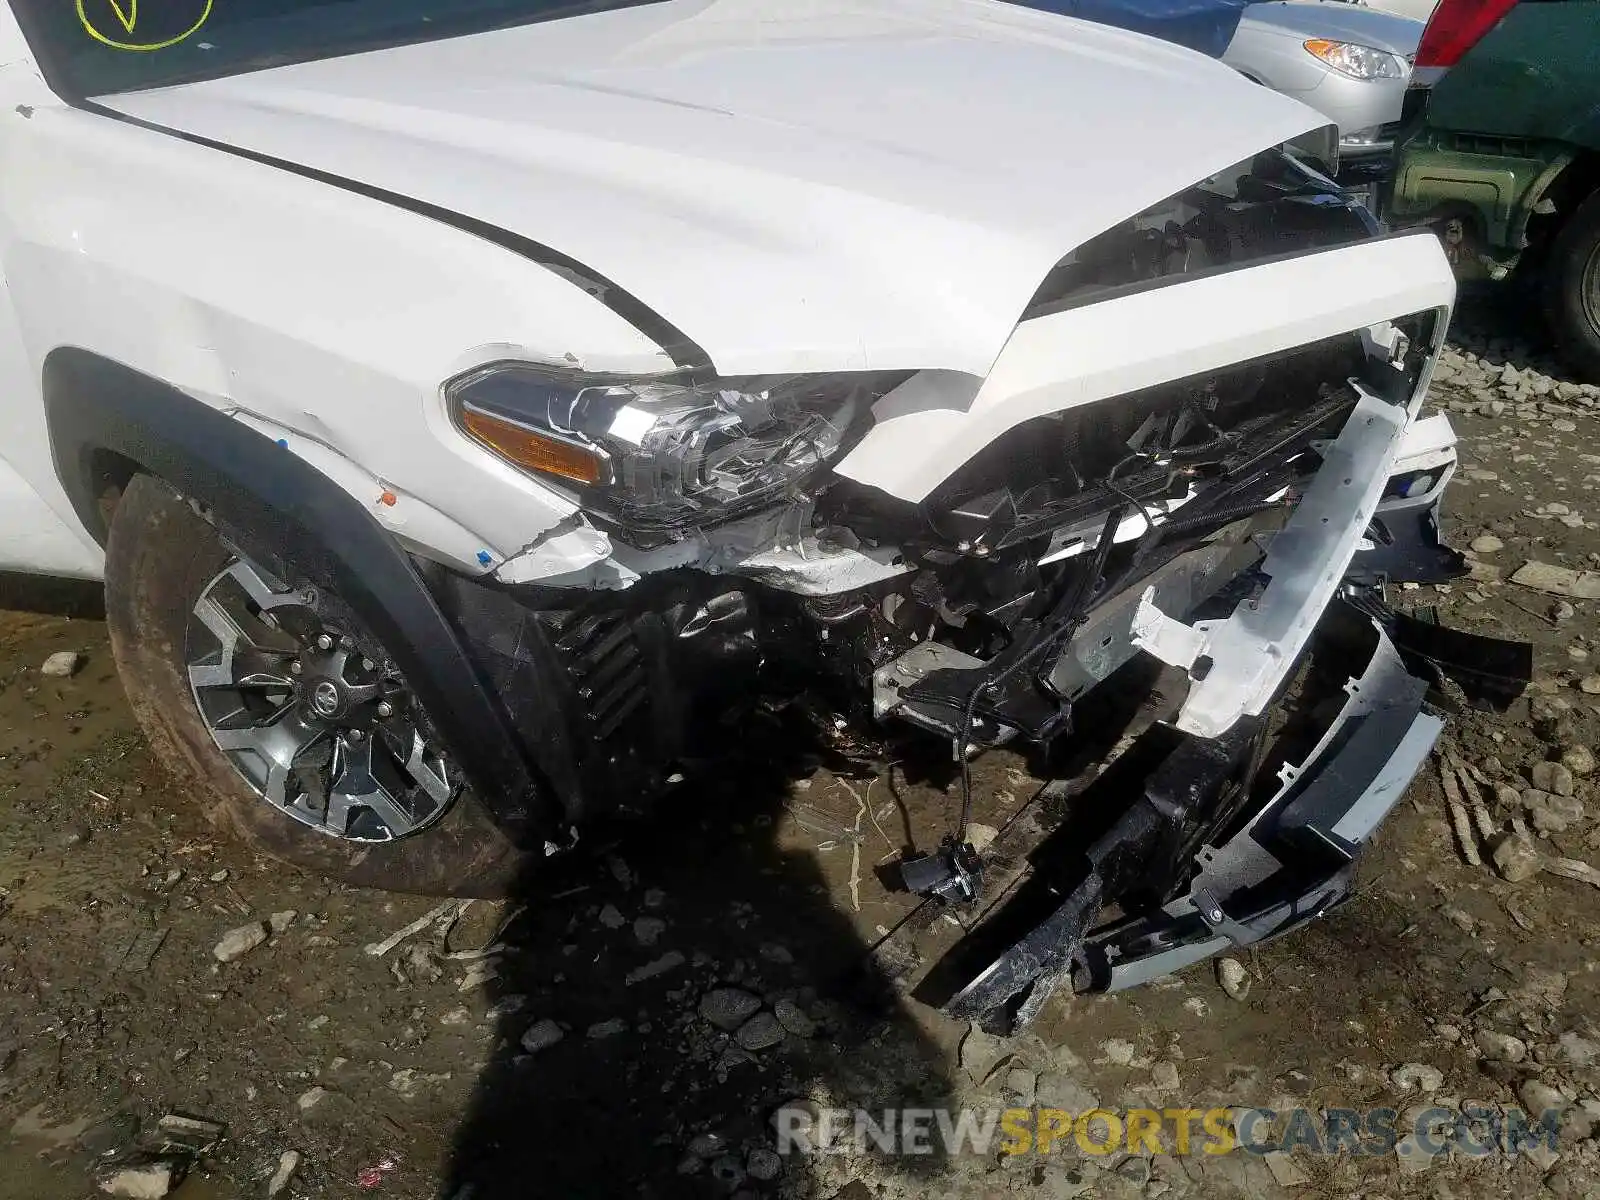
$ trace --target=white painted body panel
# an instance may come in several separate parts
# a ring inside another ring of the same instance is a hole
[[[1040,278],[1077,243],[1197,178],[1318,124],[1315,115],[1185,51],[1120,32],[971,0],[855,7],[825,0],[679,0],[665,4],[118,97],[125,112],[415,196],[538,240],[617,280],[701,343],[725,373],[902,366],[986,373]],[[429,217],[272,166],[66,105],[47,89],[8,8],[0,6],[0,269],[18,303],[16,365],[1,400],[13,502],[0,515],[6,561],[92,574],[99,555],[56,480],[38,390],[43,361],[55,347],[78,346],[160,379],[283,440],[371,508],[382,489],[402,497],[408,544],[443,561],[521,579],[572,575],[604,558],[591,532],[543,545],[576,511],[571,498],[516,471],[454,431],[439,393],[444,379],[493,359],[517,358],[620,373],[653,373],[668,364],[658,345],[557,273]]]
[[[1427,235],[1372,241],[1155,288],[1021,322],[985,380],[950,372],[915,378],[878,402],[873,430],[836,466],[839,473],[909,501],[919,501],[979,449],[1023,421],[1293,347],[1402,315],[1452,306],[1455,282],[1436,238]]]
[[[984,375],[1046,272],[1071,249],[1129,216],[1218,170],[1326,123],[1312,110],[1246,82],[1220,63],[1175,46],[1098,25],[975,0],[888,0],[868,6],[837,0],[678,0],[108,98],[106,103],[146,120],[327,171],[491,223],[560,250],[636,295],[704,348],[721,374],[936,367]]]
[[[659,370],[660,348],[605,307],[550,271],[435,221],[266,166],[60,105],[16,67],[0,71],[0,264],[18,304],[25,368],[0,400],[7,434],[4,457],[62,520],[77,524],[54,473],[38,389],[44,358],[57,346],[80,346],[167,382],[219,409],[253,414],[293,441],[299,435],[360,465],[361,474],[407,494],[475,533],[493,563],[509,557],[575,510],[573,502],[513,469],[460,435],[449,423],[440,395],[441,381],[488,360],[517,357],[626,373]],[[28,118],[14,111],[19,101],[33,105]],[[370,506],[376,492],[356,496]]]
[[[98,547],[77,527],[75,519],[70,524],[59,515],[4,456],[0,456],[0,570],[91,579],[99,578],[103,558]]]
[[[4,276],[0,272],[0,430],[6,431],[0,438],[0,571],[19,571],[96,579],[101,569],[101,550],[79,526],[75,516],[53,509],[39,491],[55,481],[53,476],[40,480],[36,469],[23,474],[31,449],[21,436],[30,404],[37,405],[37,389],[29,387],[31,372],[16,309]]]

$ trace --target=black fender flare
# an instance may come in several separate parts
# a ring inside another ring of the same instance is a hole
[[[362,506],[328,478],[278,443],[170,385],[84,349],[65,347],[48,354],[41,373],[45,412],[56,473],[82,524],[104,545],[108,524],[98,505],[109,455],[162,479],[208,509],[217,526],[280,571],[292,564],[294,575],[342,597],[392,654],[480,797],[516,842],[544,838],[562,841],[553,797],[521,751],[504,708],[486,687],[472,658],[407,553]]]

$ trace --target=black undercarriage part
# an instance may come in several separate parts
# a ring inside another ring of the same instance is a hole
[[[971,843],[949,838],[933,853],[914,856],[901,861],[899,868],[902,881],[907,891],[928,897],[935,896],[950,902],[975,901],[981,889],[982,860]]]
[[[996,1033],[1029,1023],[1062,982],[1070,978],[1082,941],[1106,903],[1140,889],[1159,893],[1167,884],[1161,870],[1184,829],[1243,785],[1237,775],[1251,759],[1261,727],[1260,718],[1244,718],[1219,739],[1181,738],[1144,782],[1142,792],[1118,817],[1113,827],[1084,850],[1081,876],[1042,923],[993,961],[943,1005],[954,1017],[977,1020]]]
[[[1130,987],[1223,950],[1275,937],[1345,902],[1354,888],[1354,865],[1371,833],[1403,791],[1443,726],[1434,679],[1454,679],[1470,695],[1496,701],[1521,690],[1529,678],[1531,647],[1444,629],[1389,610],[1374,590],[1351,584],[1325,615],[1308,661],[1316,677],[1317,654],[1325,654],[1322,691],[1307,687],[1295,700],[1302,717],[1243,718],[1218,739],[1195,738],[1158,721],[1080,795],[1081,811],[1026,845],[1007,845],[1005,860],[1033,860],[1033,874],[995,900],[915,985],[916,998],[1000,1033],[1027,1025],[1063,983],[1081,991]],[[1345,699],[1331,725],[1320,714],[1328,691]],[[1371,661],[1355,685],[1338,690],[1363,653]],[[908,979],[917,972],[908,959],[896,968]]]

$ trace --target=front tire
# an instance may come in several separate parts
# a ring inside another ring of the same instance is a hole
[[[1585,200],[1554,239],[1545,271],[1546,301],[1553,330],[1563,359],[1586,382],[1600,384],[1600,191]]]
[[[489,897],[505,895],[524,859],[469,788],[452,788],[447,805],[412,828],[396,817],[394,824],[406,834],[395,838],[363,808],[364,827],[348,820],[341,823],[352,836],[340,836],[305,815],[316,800],[285,804],[282,779],[272,789],[240,767],[240,756],[225,754],[218,741],[219,719],[202,714],[196,677],[195,619],[204,599],[224,574],[243,562],[175,491],[159,480],[139,474],[126,487],[112,520],[106,560],[106,611],[114,657],[137,720],[182,795],[215,826],[269,856],[352,885],[431,894]],[[339,743],[332,728],[319,734],[337,771]],[[325,597],[343,628],[355,622],[334,596]],[[296,706],[293,697],[270,691],[265,707],[281,704],[286,713]],[[265,687],[254,676],[234,687]],[[331,785],[320,798],[326,809],[333,803]],[[416,720],[425,729],[426,716],[418,711]]]

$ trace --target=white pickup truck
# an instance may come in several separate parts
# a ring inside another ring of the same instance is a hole
[[[803,685],[860,725],[917,725],[960,750],[1072,736],[1073,707],[1135,656],[1155,656],[1187,681],[1162,729],[1177,747],[1085,854],[1074,908],[956,998],[955,1007],[1024,1019],[1061,979],[1116,988],[1292,926],[1343,898],[1361,846],[1417,767],[1441,724],[1423,694],[1466,656],[1381,607],[1384,579],[1445,577],[1460,561],[1437,543],[1433,511],[1455,463],[1449,423],[1418,415],[1454,298],[1450,267],[1431,235],[1389,237],[1328,181],[1330,135],[1314,112],[1193,53],[1127,33],[984,0],[587,0],[169,0],[9,0],[0,6],[0,568],[103,579],[116,661],[140,721],[186,797],[268,853],[358,884],[484,894],[573,843],[585,820],[656,795],[714,752],[730,711]],[[1367,641],[1335,723],[1305,760],[1258,780],[1275,708],[1330,607],[1357,613]],[[982,889],[964,821],[907,867],[908,884],[959,903]],[[1107,931],[1091,918],[1114,901],[1129,918]]]

